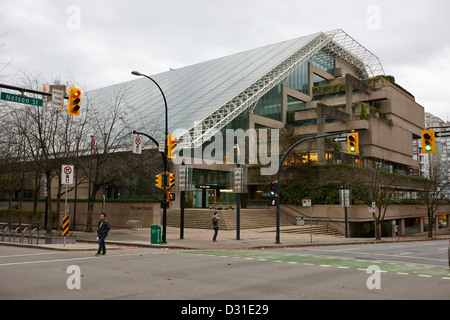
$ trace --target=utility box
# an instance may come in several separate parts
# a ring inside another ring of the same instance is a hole
[[[161,227],[157,225],[151,225],[151,244],[160,244],[161,242]]]

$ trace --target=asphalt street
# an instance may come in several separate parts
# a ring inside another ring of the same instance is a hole
[[[103,299],[138,300],[275,300],[324,299],[328,300],[355,299],[443,299],[450,300],[450,273],[447,257],[448,240],[422,242],[327,246],[257,250],[182,250],[128,247],[109,251],[106,256],[96,257],[92,251],[67,252],[17,247],[0,246],[0,300],[40,299],[80,300]]]

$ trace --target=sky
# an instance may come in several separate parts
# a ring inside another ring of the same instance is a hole
[[[450,22],[447,15],[450,11],[450,0],[411,1],[397,0],[339,0],[275,0],[126,0],[0,0],[0,83],[17,84],[23,83],[23,78],[37,75],[49,81],[57,79],[87,90],[91,90],[135,79],[130,71],[135,70],[151,75],[271,44],[322,31],[342,29],[379,58],[387,75],[393,75],[399,84],[414,95],[417,102],[430,112],[444,120],[449,120],[450,112],[447,97],[450,87]]]

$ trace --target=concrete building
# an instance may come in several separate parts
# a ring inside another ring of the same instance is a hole
[[[387,171],[410,174],[419,169],[418,162],[413,159],[413,140],[420,138],[420,131],[425,128],[423,107],[416,103],[412,95],[396,83],[393,77],[385,75],[378,57],[342,30],[334,30],[327,32],[321,32],[247,51],[151,76],[162,88],[167,99],[169,133],[174,133],[179,139],[177,148],[185,162],[194,168],[191,197],[188,201],[195,207],[207,207],[210,201],[234,201],[234,194],[230,194],[229,173],[237,161],[234,145],[239,144],[241,152],[245,154],[241,160],[243,166],[261,164],[261,158],[252,159],[249,155],[253,149],[260,156],[261,150],[255,146],[262,136],[244,135],[244,138],[233,137],[232,141],[218,141],[216,135],[221,133],[224,138],[227,130],[239,130],[284,129],[287,123],[294,127],[293,135],[298,136],[337,132],[345,130],[357,130],[360,134],[360,156],[346,158],[339,152],[332,152],[334,147],[329,145],[322,139],[317,143],[302,145],[287,163],[298,163],[297,155],[307,152],[309,161],[321,163],[349,161],[364,165],[381,159],[385,163]],[[123,122],[130,133],[134,130],[145,132],[152,131],[156,140],[162,140],[164,128],[163,100],[158,88],[145,77],[89,92],[90,105],[98,109],[116,92],[122,92],[120,106],[123,110]],[[248,198],[254,200],[261,191],[258,181],[249,181]]]

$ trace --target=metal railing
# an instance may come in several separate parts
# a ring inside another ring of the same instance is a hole
[[[129,230],[136,231],[140,231],[142,228],[142,224],[140,220],[128,220],[126,223],[126,228]]]

